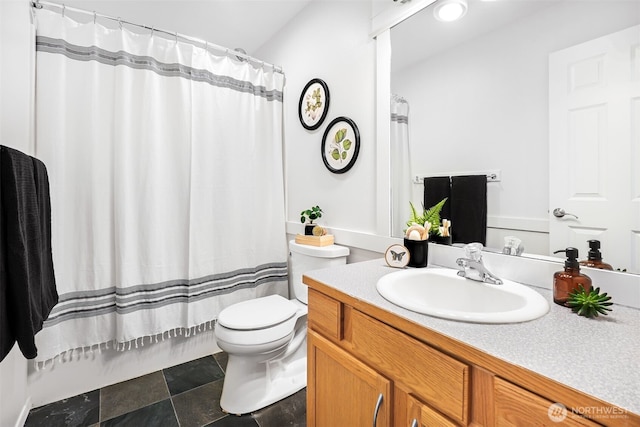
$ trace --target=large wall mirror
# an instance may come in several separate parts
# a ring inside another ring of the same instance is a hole
[[[422,177],[488,173],[496,178],[487,183],[487,246],[500,250],[507,235],[521,238],[527,255],[549,257],[555,249],[576,246],[582,259],[586,259],[589,239],[601,240],[603,259],[621,270],[640,274],[640,2],[636,0],[469,0],[465,17],[452,23],[435,20],[433,8],[445,0],[439,0],[390,29],[392,110],[402,104],[408,120],[406,137],[392,130],[392,235],[399,238],[408,215],[408,200],[421,204],[423,191]],[[560,217],[552,213],[557,207],[567,213]]]

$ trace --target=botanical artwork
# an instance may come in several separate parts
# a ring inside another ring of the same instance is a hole
[[[303,127],[309,130],[315,130],[321,125],[325,118],[328,111],[329,103],[329,91],[325,82],[319,79],[312,79],[305,87],[302,92],[299,103],[299,118]]]
[[[333,120],[327,128],[324,134],[322,145],[322,154],[325,165],[329,170],[335,173],[343,173],[350,169],[355,162],[358,155],[360,139],[358,129],[355,123],[350,119],[346,117],[340,117]]]

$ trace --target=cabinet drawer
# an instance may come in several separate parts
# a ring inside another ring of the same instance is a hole
[[[313,329],[334,340],[340,340],[342,336],[341,332],[342,304],[338,301],[319,292],[313,289],[308,289],[308,324],[309,328]]]
[[[565,419],[562,412],[554,411],[554,409],[563,409],[558,406],[550,407],[555,403],[497,377],[494,380],[495,421],[497,425],[502,427],[530,425],[543,426],[557,426],[559,422],[568,427],[582,426],[595,427],[600,425],[574,414],[569,409]]]
[[[393,380],[402,384],[414,395],[457,422],[467,424],[469,404],[468,400],[469,370],[468,366],[393,328],[369,317],[354,309],[351,318],[351,342],[354,353]]]
[[[409,421],[409,426],[414,427],[429,427],[433,426],[444,427],[458,427],[457,425],[445,417],[421,402],[415,398],[410,396],[408,402],[407,418]]]

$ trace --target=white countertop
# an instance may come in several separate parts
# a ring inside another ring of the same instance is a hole
[[[388,267],[383,259],[369,261],[307,272],[306,276],[353,297],[471,346],[502,360],[522,367],[636,414],[640,414],[640,310],[614,304],[609,315],[590,319],[576,315],[569,309],[553,303],[551,290],[531,287],[550,301],[550,311],[541,318],[527,322],[512,324],[477,324],[441,319],[421,314],[399,307],[380,296],[376,289],[376,282],[380,277],[399,270]]]

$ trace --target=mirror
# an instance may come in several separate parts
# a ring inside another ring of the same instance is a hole
[[[550,206],[550,183],[561,188],[565,183],[553,181],[557,169],[568,168],[576,162],[595,163],[606,157],[635,158],[635,169],[640,169],[639,130],[629,131],[630,152],[606,153],[580,149],[565,154],[555,143],[553,132],[557,132],[549,111],[556,109],[553,88],[564,83],[563,77],[559,83],[550,77],[550,59],[575,46],[616,33],[640,24],[640,2],[633,0],[542,0],[496,1],[468,0],[468,9],[464,18],[454,22],[441,22],[434,19],[433,8],[440,0],[391,29],[391,93],[408,102],[408,160],[401,160],[396,154],[393,128],[391,141],[392,163],[392,236],[399,237],[409,214],[408,202],[397,198],[407,197],[419,206],[423,198],[422,177],[479,174],[495,175],[495,180],[487,183],[487,247],[502,251],[505,236],[515,236],[522,239],[526,255],[544,257],[553,256],[551,248],[559,240],[550,234],[557,222],[582,232],[560,236],[561,247],[574,246],[580,250],[580,259],[587,259],[587,240],[600,238],[597,228],[575,227],[578,221],[568,215],[563,218],[553,217],[553,208],[563,208],[572,213],[567,205]],[[632,273],[640,273],[640,184],[634,182],[640,175],[632,168],[618,183],[636,196],[622,209],[631,213],[632,228],[623,230],[626,240],[613,263],[614,250],[608,246],[607,233],[601,235],[603,260]],[[572,77],[585,85],[604,72],[602,67],[585,67],[583,73]],[[640,36],[632,47],[635,87],[640,85]],[[630,109],[633,117],[625,123],[628,128],[640,129],[640,103]],[[613,211],[606,220],[608,228],[615,229],[621,211]],[[577,174],[581,182],[593,181],[597,185],[598,179],[589,177],[588,169]],[[619,175],[615,170],[605,175],[610,182]]]

